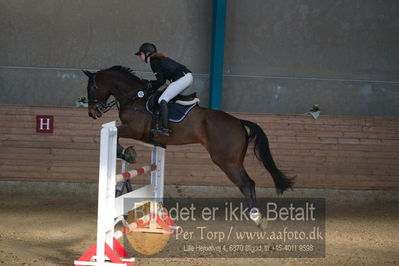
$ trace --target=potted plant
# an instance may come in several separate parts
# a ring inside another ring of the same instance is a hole
[[[310,114],[314,119],[317,119],[319,117],[320,113],[320,106],[319,108],[318,104],[314,104],[316,105],[313,105],[309,112],[306,114]]]
[[[75,101],[75,106],[78,107],[88,107],[88,102],[86,97],[84,96],[80,96],[76,102]]]

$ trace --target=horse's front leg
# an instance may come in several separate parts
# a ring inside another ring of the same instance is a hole
[[[131,163],[131,164],[136,162],[136,151],[135,151],[133,146],[128,146],[130,147],[125,148],[119,143],[119,139],[120,137],[127,138],[131,135],[129,135],[129,130],[128,126],[124,125],[122,125],[117,127],[118,131],[117,151],[117,157],[124,160],[129,163]]]

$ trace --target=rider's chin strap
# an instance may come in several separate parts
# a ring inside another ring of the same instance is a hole
[[[150,53],[147,55],[145,55],[145,62],[148,63],[148,58],[154,53]]]

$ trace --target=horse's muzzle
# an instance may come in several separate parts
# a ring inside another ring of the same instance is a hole
[[[100,109],[99,109],[97,104],[92,104],[94,105],[89,105],[88,115],[92,118],[95,119],[100,118],[102,115],[103,114]]]

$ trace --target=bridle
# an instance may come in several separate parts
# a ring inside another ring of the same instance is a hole
[[[95,106],[96,110],[102,114],[106,113],[107,112],[114,106],[118,104],[118,102],[116,99],[112,101],[108,102],[101,102],[97,99],[93,99],[90,97],[89,96],[88,102],[89,106],[91,104],[95,104]],[[95,75],[95,73],[92,77],[93,86],[92,89],[95,90],[99,90],[99,88],[96,82]],[[118,108],[119,110],[119,107]]]
[[[90,99],[90,96],[87,103],[91,104],[95,104],[95,106],[96,110],[102,114],[103,114],[109,111],[112,107],[117,106],[118,110],[120,109],[120,100],[116,99],[116,98],[113,100],[109,102],[103,101],[105,102],[101,102],[97,99]],[[145,94],[144,90],[140,90],[132,97],[123,97],[123,99],[127,99],[123,102],[125,103],[132,102],[140,98],[143,98]],[[93,82],[93,86],[92,89],[95,90],[100,90],[96,82],[95,75],[95,73],[92,77]]]
[[[112,107],[116,105],[119,110],[119,103],[116,99],[109,102],[100,102],[96,99],[94,100],[89,100],[88,103],[91,104],[95,104],[95,108],[98,109],[96,110],[103,114],[109,111]]]

